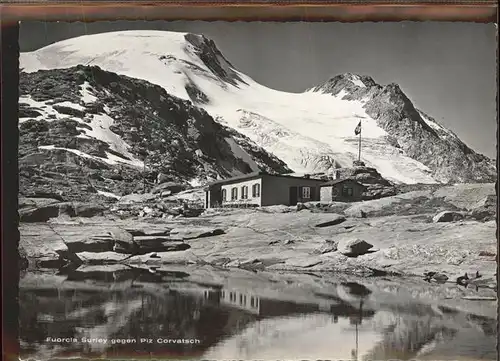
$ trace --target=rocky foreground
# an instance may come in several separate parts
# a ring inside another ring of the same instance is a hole
[[[422,275],[427,272],[436,272],[427,278],[429,282],[454,282],[466,272],[471,277],[464,282],[478,288],[496,289],[496,202],[493,185],[458,185],[433,189],[413,191],[381,199],[350,204],[342,203],[321,204],[317,202],[290,207],[280,206],[251,209],[225,209],[207,210],[197,216],[170,215],[164,218],[155,218],[150,215],[158,209],[144,205],[140,216],[124,218],[101,209],[96,214],[79,204],[80,209],[87,210],[93,217],[86,218],[83,214],[63,212],[42,223],[21,223],[20,231],[21,235],[20,248],[23,255],[23,265],[31,269],[71,267],[113,264],[133,265],[198,264],[255,270],[318,271],[331,271],[370,275]],[[474,278],[478,271],[480,278]]]

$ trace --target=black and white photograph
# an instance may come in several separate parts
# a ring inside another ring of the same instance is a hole
[[[457,22],[293,22],[145,21],[55,22],[21,21],[19,44],[19,230],[20,234],[19,337],[21,359],[88,358],[215,360],[497,360],[497,354],[497,103],[497,27],[493,24]]]

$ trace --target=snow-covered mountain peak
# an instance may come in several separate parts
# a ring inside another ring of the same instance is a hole
[[[134,78],[142,79],[161,86],[177,97],[195,102],[204,103],[210,102],[209,97],[198,89],[197,83],[204,82],[223,88],[246,83],[240,75],[218,49],[213,41],[204,36],[190,33],[159,31],[139,31],[135,30],[94,34],[65,40],[45,47],[33,52],[21,54],[21,69],[28,73],[43,70],[67,68],[79,65],[98,66],[104,70],[118,73]]]
[[[334,76],[329,79],[325,82],[308,90],[308,92],[316,92],[328,94],[337,95],[341,92],[346,93],[350,93],[361,90],[365,92],[371,88],[379,85],[369,76],[356,74],[348,72]]]

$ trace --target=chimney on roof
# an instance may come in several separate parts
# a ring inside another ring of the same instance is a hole
[[[310,174],[304,174],[303,178],[304,177],[306,179],[310,179]]]

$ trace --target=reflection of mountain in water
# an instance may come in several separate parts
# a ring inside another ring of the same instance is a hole
[[[373,316],[376,313],[372,310],[363,310],[355,307],[339,298],[331,299],[323,299],[319,298],[309,303],[303,303],[284,300],[280,300],[272,299],[260,296],[255,292],[249,292],[233,290],[221,290],[220,304],[236,308],[254,315],[259,319],[284,316],[297,314],[316,313],[328,313],[335,316],[360,318]]]
[[[370,310],[360,313],[356,308],[340,299],[311,298],[309,302],[272,299],[261,294],[242,290],[193,285],[183,281],[189,274],[181,272],[163,272],[130,269],[117,272],[87,271],[89,272],[72,271],[67,275],[65,284],[75,284],[72,290],[48,289],[22,289],[20,294],[21,314],[20,330],[23,351],[29,354],[41,347],[57,354],[102,354],[113,355],[135,353],[164,353],[176,355],[199,355],[218,342],[239,332],[250,323],[266,318],[315,313],[330,313],[336,321],[340,317],[371,317],[375,312]],[[164,344],[154,343],[112,344],[71,342],[63,344],[59,343],[45,343],[46,337],[57,338],[80,338],[135,339],[145,338],[194,339],[201,343]],[[151,283],[164,285],[164,292],[150,292]],[[104,288],[97,291],[85,286],[85,281]],[[116,290],[116,284],[127,283],[128,287]]]
[[[368,331],[380,335],[372,340],[370,348],[374,356],[387,355],[386,349],[391,348],[412,355],[438,333],[448,332],[442,327],[430,327],[432,333],[423,332],[422,319],[407,323],[401,322],[390,330],[372,326],[374,322],[363,323],[376,317],[376,311],[363,304],[363,300],[373,296],[365,286],[355,283],[336,284],[337,293],[319,294],[287,294],[286,290],[257,287],[247,290],[241,287],[201,284],[189,279],[190,275],[184,272],[127,269],[111,272],[87,269],[84,271],[72,271],[66,275],[53,276],[59,280],[64,279],[57,287],[44,287],[43,283],[28,287],[21,282],[20,301],[20,325],[21,355],[42,358],[76,355],[87,356],[95,355],[106,356],[149,355],[182,356],[194,358],[204,357],[212,351],[223,352],[235,342],[250,342],[245,335],[260,338],[281,334],[287,342],[308,332],[312,334],[323,327],[336,331],[353,325],[361,327],[360,335]],[[110,339],[142,339],[152,339],[153,343],[140,343],[110,344]],[[169,339],[200,340],[193,343],[156,343],[157,338]],[[82,337],[108,339],[108,343],[79,343]],[[78,342],[46,342],[46,337],[57,338],[76,338]],[[348,331],[349,345],[354,344],[354,332]],[[258,346],[254,339],[253,345],[246,345],[253,351]],[[234,355],[241,358],[241,349]],[[287,326],[292,333],[286,333]],[[399,343],[393,341],[399,337]]]

